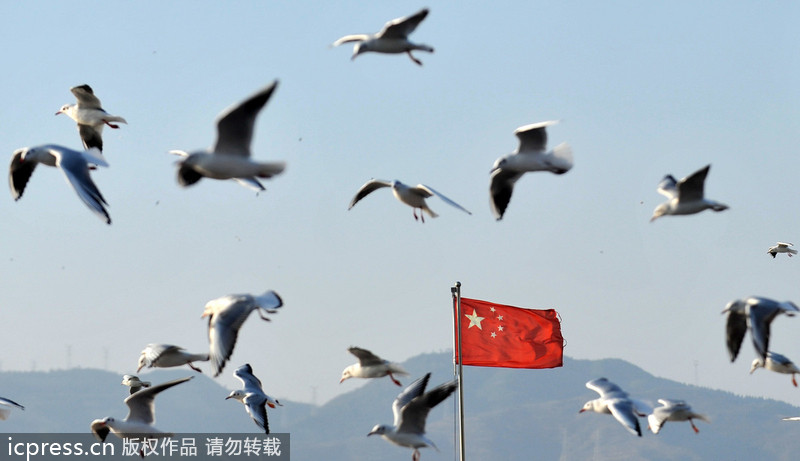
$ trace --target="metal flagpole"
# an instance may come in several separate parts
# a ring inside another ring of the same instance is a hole
[[[459,441],[459,460],[464,461],[465,457],[464,431],[463,416],[463,392],[462,341],[460,327],[460,323],[462,315],[461,304],[461,283],[457,281],[454,287],[451,287],[451,293],[455,302],[454,327],[454,362],[458,388],[458,419]],[[458,358],[458,362],[455,361],[456,355]]]

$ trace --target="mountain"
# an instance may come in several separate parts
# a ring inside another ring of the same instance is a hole
[[[800,415],[800,408],[774,400],[738,396],[728,392],[684,384],[654,376],[620,359],[580,360],[566,358],[562,368],[538,370],[464,367],[464,400],[466,457],[471,460],[586,460],[637,459],[660,460],[756,459],[797,460],[799,422],[780,421],[782,417]],[[272,431],[291,433],[292,461],[319,460],[410,460],[411,450],[394,446],[376,436],[365,436],[376,423],[392,423],[391,403],[402,389],[385,379],[371,381],[318,407],[282,400],[283,406],[269,412]],[[0,396],[11,398],[26,406],[26,411],[16,411],[7,421],[0,421],[0,430],[9,433],[36,432],[86,432],[92,419],[108,416],[124,417],[128,412],[122,400],[128,395],[119,375],[100,370],[76,369],[46,372],[0,372]],[[191,375],[196,379],[160,394],[157,400],[157,427],[182,433],[215,432],[257,432],[240,403],[224,400],[230,391],[204,375],[184,370],[160,370],[141,375],[141,379],[158,382]],[[657,436],[648,431],[641,438],[629,434],[611,415],[577,414],[583,403],[598,396],[585,387],[585,382],[603,375],[637,398],[655,404],[658,398],[685,399],[697,411],[709,415],[712,423],[696,422],[701,432],[695,435],[688,423],[668,422]],[[427,432],[442,452],[424,448],[422,458],[429,461],[454,459],[454,429],[456,397],[450,397],[429,414]],[[411,358],[402,365],[413,374],[401,381],[406,384],[427,372],[432,372],[429,388],[452,379],[452,353],[432,353]]]

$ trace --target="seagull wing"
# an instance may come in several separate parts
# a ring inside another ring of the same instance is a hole
[[[412,33],[423,19],[428,15],[429,11],[428,9],[423,9],[415,14],[407,17],[399,18],[390,21],[386,23],[381,31],[377,35],[382,38],[399,39],[407,39],[407,36]]]
[[[78,123],[77,125],[79,133],[84,146],[87,149],[96,148],[102,150],[103,147],[102,134],[103,125],[92,126],[92,125]]]
[[[672,175],[668,174],[662,180],[658,185],[657,192],[665,196],[670,199],[674,198],[678,194],[677,183],[676,179]]]
[[[497,168],[491,173],[490,190],[490,204],[492,213],[497,220],[501,220],[509,203],[512,195],[515,182],[522,176],[522,173],[504,170],[501,168]]]
[[[0,397],[0,405],[4,405],[6,406],[18,408],[18,409],[22,410],[26,409],[21,405],[9,399]]]
[[[243,400],[246,410],[253,420],[260,428],[264,429],[266,434],[270,433],[266,407],[267,401],[267,397],[262,393],[248,393]]]
[[[425,433],[425,427],[427,416],[431,409],[440,403],[456,390],[457,384],[456,380],[441,385],[424,394],[413,399],[401,409],[401,420],[397,426],[397,432],[415,433],[420,434]]]
[[[110,428],[106,425],[104,420],[100,419],[95,419],[97,420],[93,420],[90,426],[92,432],[96,438],[102,442],[106,441],[106,438],[110,432]]]
[[[234,371],[234,376],[238,378],[242,383],[244,389],[249,391],[256,390],[262,390],[262,383],[253,373],[252,367],[248,364],[246,364],[241,366]]]
[[[391,182],[383,180],[372,179],[366,183],[359,189],[349,205],[347,210],[351,209],[359,201],[374,191],[381,188],[387,187],[391,187]]]
[[[426,191],[432,195],[436,195],[437,196],[448,204],[465,212],[471,215],[472,213],[464,208],[460,205],[442,194],[434,189],[428,186],[419,183],[416,187],[422,189]]]
[[[634,410],[634,405],[630,400],[623,398],[611,399],[608,403],[608,407],[614,417],[630,432],[641,437],[641,430],[639,422]]]
[[[88,85],[85,84],[71,88],[70,90],[76,98],[79,106],[82,108],[103,110],[102,109],[100,101],[94,94],[92,88]]]
[[[31,176],[38,162],[30,161],[24,161],[21,159],[21,155],[26,149],[18,149],[13,154],[9,169],[9,184],[12,196],[16,200],[20,199]]]
[[[272,95],[278,83],[277,80],[242,102],[223,111],[217,119],[217,139],[213,151],[217,153],[236,155],[244,157],[250,157],[250,149],[256,117]]]
[[[367,40],[371,37],[366,34],[350,34],[352,35],[347,35],[340,38],[331,44],[331,47],[335,47],[345,43],[355,42],[359,42]]]
[[[174,345],[164,344],[148,344],[141,353],[145,358],[145,365],[148,367],[156,366],[157,362],[163,355],[184,350],[183,348]]]
[[[726,325],[726,344],[732,363],[736,358],[740,350],[743,340],[747,330],[747,317],[743,314],[731,311],[728,314]]]
[[[774,318],[783,310],[775,303],[774,307],[771,303],[765,304],[762,303],[758,304],[751,304],[749,311],[749,320],[753,344],[759,356],[765,361],[767,352],[769,348],[770,325]]]
[[[704,182],[710,168],[710,164],[701,169],[689,176],[680,180],[677,185],[679,199],[682,200],[689,201],[702,200],[704,196]]]
[[[427,373],[426,375],[416,380],[406,387],[396,398],[393,403],[392,407],[394,418],[394,425],[397,429],[402,421],[402,414],[403,408],[411,402],[415,398],[423,394],[424,392],[430,377],[430,373]]]
[[[219,375],[233,351],[238,337],[238,333],[241,326],[255,307],[251,299],[247,299],[243,297],[232,297],[230,305],[214,314],[209,319],[209,338],[210,350],[209,357],[215,370],[214,377]]]
[[[518,138],[520,142],[518,152],[529,151],[544,152],[546,148],[547,138],[546,127],[558,123],[558,121],[546,121],[522,126],[516,129],[514,133]]]
[[[357,347],[351,347],[347,350],[359,359],[360,364],[362,367],[385,364],[385,360],[374,354],[371,351]]]
[[[111,219],[104,205],[108,205],[97,187],[90,177],[88,165],[83,155],[72,151],[61,151],[51,148],[51,152],[58,158],[58,165],[69,183],[87,207],[104,220],[107,224],[111,224]]]
[[[626,397],[628,394],[617,385],[609,381],[605,378],[600,378],[593,380],[586,383],[586,387],[598,393],[601,397],[606,398],[613,396],[618,397]]]
[[[130,409],[125,421],[138,422],[152,425],[155,421],[155,410],[154,401],[157,394],[169,388],[187,381],[194,377],[181,378],[163,383],[147,388],[141,390],[127,397],[124,402]]]

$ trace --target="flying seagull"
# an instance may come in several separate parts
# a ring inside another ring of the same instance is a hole
[[[77,151],[58,145],[51,144],[32,147],[26,147],[15,150],[12,157],[9,170],[9,181],[12,197],[18,201],[22,196],[26,186],[38,163],[59,168],[63,173],[66,179],[87,207],[108,224],[111,224],[111,219],[105,207],[107,203],[91,178],[89,171],[95,166],[108,166],[99,150],[93,149],[86,151]]]
[[[128,396],[124,401],[130,411],[124,420],[118,420],[112,417],[94,420],[90,427],[97,440],[104,441],[110,432],[120,438],[149,438],[170,437],[175,434],[160,431],[153,426],[155,419],[155,398],[160,392],[192,379],[192,377],[187,377],[174,380],[143,389]]]
[[[138,376],[127,374],[123,376],[122,384],[130,387],[130,394],[133,394],[144,388],[147,388],[151,386],[151,382],[147,381],[141,381]]]
[[[281,173],[285,168],[285,162],[255,162],[250,159],[251,154],[250,149],[256,117],[269,99],[278,84],[277,80],[268,86],[257,92],[242,102],[223,111],[217,118],[217,140],[211,149],[192,152],[169,151],[174,154],[179,155],[184,158],[178,161],[178,181],[181,186],[192,185],[204,177],[223,180],[236,179],[247,182],[250,186],[258,188],[260,184],[256,178],[269,178]]]
[[[25,407],[9,399],[0,397],[0,420],[6,420],[9,416],[13,407],[24,411]]]
[[[256,192],[261,192],[266,190],[262,183],[255,177],[250,177],[246,178],[230,178],[239,184],[243,187],[247,188]],[[184,151],[178,150],[172,150],[168,153],[182,157],[188,157],[189,153]]]
[[[751,366],[750,374],[760,367],[779,373],[786,374],[791,374],[792,378],[792,382],[795,387],[799,387],[795,377],[795,373],[800,373],[800,369],[787,357],[775,352],[767,351],[766,360],[759,358],[754,359]]]
[[[353,208],[356,203],[374,191],[386,187],[391,187],[393,193],[396,199],[405,204],[413,208],[414,219],[424,221],[423,211],[433,218],[439,216],[429,208],[425,199],[435,195],[440,198],[448,204],[457,208],[471,215],[471,213],[460,205],[428,186],[421,184],[411,187],[397,180],[390,181],[371,179],[359,189],[349,205],[348,210]],[[416,213],[416,209],[421,209],[419,218]]]
[[[254,376],[252,368],[248,363],[234,370],[234,375],[244,384],[242,389],[232,391],[225,399],[232,398],[239,401],[244,405],[246,410],[258,427],[265,430],[266,435],[270,433],[266,407],[275,408],[276,405],[282,406],[277,400],[265,394],[263,390],[261,381]]]
[[[434,49],[427,45],[414,43],[408,40],[408,36],[416,29],[419,24],[429,13],[429,9],[422,9],[414,15],[402,18],[397,18],[386,23],[381,31],[376,34],[363,34],[347,35],[336,40],[331,46],[335,47],[345,43],[355,42],[351,60],[355,59],[359,54],[366,52],[374,52],[394,54],[405,53],[410,57],[412,61],[421,66],[422,62],[410,54],[414,49],[433,53]]]
[[[66,114],[76,122],[82,142],[86,149],[96,148],[102,151],[103,147],[102,134],[103,125],[107,125],[114,129],[118,129],[119,125],[111,122],[124,123],[128,124],[125,119],[121,117],[108,114],[102,107],[100,101],[94,94],[92,88],[85,84],[69,89],[77,99],[77,103],[64,105],[55,115]]]
[[[547,171],[560,175],[565,173],[573,167],[573,159],[571,147],[566,143],[559,144],[550,151],[546,151],[547,141],[546,127],[559,122],[557,121],[546,121],[518,127],[514,133],[519,138],[519,145],[517,150],[496,160],[490,174],[490,203],[492,212],[498,221],[502,218],[510,201],[515,183],[527,172]]]
[[[681,400],[661,399],[657,399],[662,406],[654,408],[652,413],[648,417],[648,426],[654,434],[658,434],[664,424],[668,421],[689,421],[695,433],[699,433],[699,429],[694,424],[693,419],[698,419],[706,422],[710,422],[708,418],[703,414],[695,413],[687,403]]]
[[[194,354],[186,352],[184,348],[168,344],[148,344],[141,352],[138,364],[137,373],[144,367],[153,368],[166,368],[187,365],[192,369],[198,372],[203,372],[191,363],[197,361],[209,361],[209,354]]]
[[[456,380],[441,385],[426,393],[424,392],[430,377],[430,372],[416,380],[402,391],[394,401],[392,407],[394,418],[393,425],[376,425],[367,436],[375,434],[396,445],[413,448],[412,461],[418,461],[420,457],[419,448],[430,446],[436,448],[435,444],[424,435],[426,419],[430,409],[436,406],[454,392],[457,386]]]
[[[398,386],[402,385],[398,380],[394,378],[393,374],[404,375],[408,375],[408,372],[399,365],[380,358],[368,350],[357,347],[351,347],[347,350],[359,359],[358,363],[346,367],[342,373],[340,383],[350,378],[377,378],[387,376]]]
[[[767,253],[771,255],[774,259],[778,253],[786,253],[790,257],[798,253],[798,251],[789,247],[793,246],[793,243],[777,242],[777,244],[773,246],[769,247]]]
[[[641,428],[637,416],[645,416],[644,410],[650,410],[644,403],[631,399],[627,392],[623,391],[620,387],[604,378],[599,378],[586,383],[586,387],[600,394],[599,398],[593,400],[587,401],[579,412],[580,413],[587,411],[604,414],[612,414],[618,422],[624,426],[628,431],[635,435],[641,436]]]
[[[726,345],[732,362],[736,359],[745,335],[749,328],[757,355],[766,362],[769,348],[770,324],[776,316],[782,313],[793,317],[800,309],[791,301],[779,302],[767,298],[751,296],[747,298],[731,301],[721,313],[727,314],[726,331]]]
[[[656,207],[651,218],[651,222],[664,215],[686,215],[698,213],[707,209],[711,209],[716,212],[727,210],[728,205],[704,198],[704,183],[711,165],[707,165],[691,175],[678,181],[671,175],[666,175],[659,184],[657,191],[670,199]]]
[[[270,290],[259,296],[249,294],[227,295],[208,302],[201,317],[208,317],[208,330],[210,350],[209,354],[215,377],[219,375],[233,352],[240,328],[251,312],[258,311],[260,317],[267,322],[271,320],[260,311],[270,314],[274,313],[283,305],[282,300],[276,292]]]

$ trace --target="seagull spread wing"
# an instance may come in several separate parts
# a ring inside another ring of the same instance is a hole
[[[236,155],[244,157],[250,157],[250,148],[256,116],[265,105],[279,82],[275,81],[270,85],[256,93],[244,101],[224,111],[219,117],[217,123],[218,136],[213,151],[216,153]]]
[[[387,187],[391,187],[392,183],[389,181],[372,179],[366,183],[359,189],[349,205],[348,210],[352,208],[356,203],[374,191],[381,188]]]
[[[382,38],[399,39],[406,39],[417,27],[421,21],[425,19],[429,12],[429,9],[422,9],[416,14],[406,17],[394,19],[386,23],[383,28],[377,35]]]

